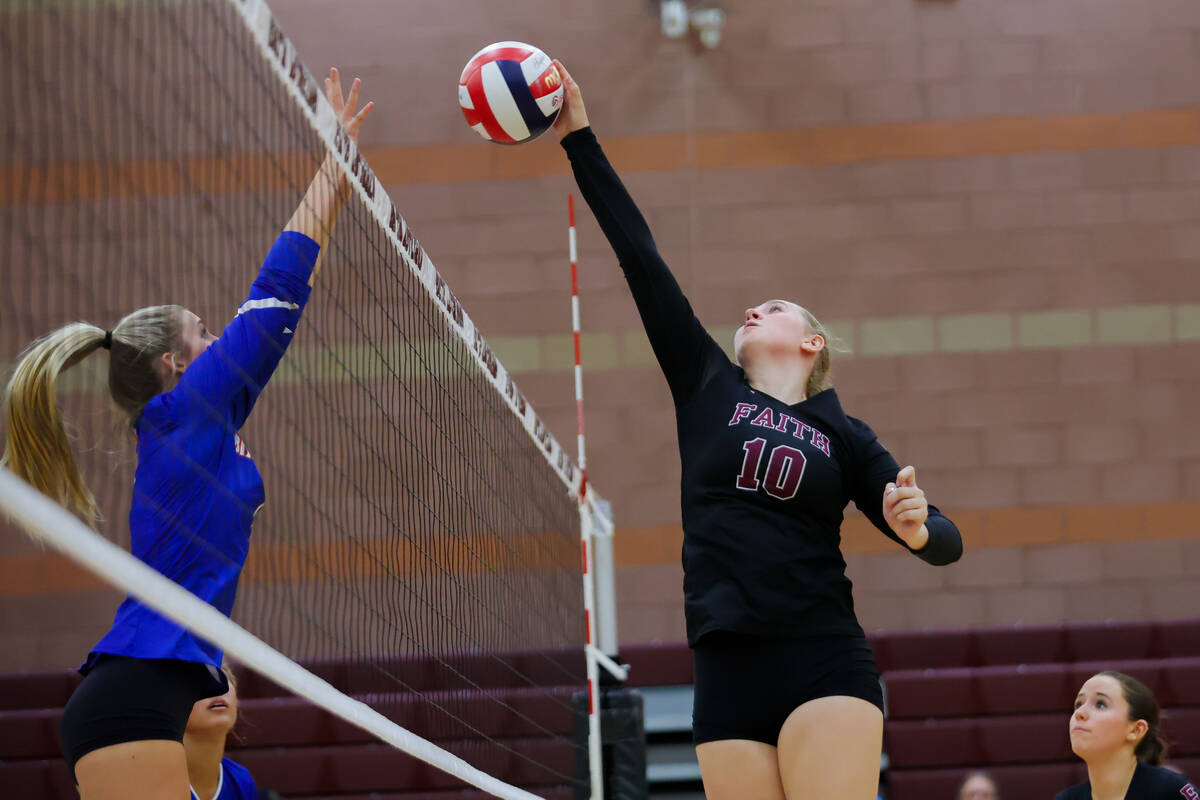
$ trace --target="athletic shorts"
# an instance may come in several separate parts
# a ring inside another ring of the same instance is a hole
[[[866,700],[883,710],[883,694],[873,655],[864,636],[838,636],[779,639],[715,630],[703,635],[694,648],[694,680],[693,740],[696,744],[729,739],[753,740],[776,746],[785,720],[799,706],[814,699],[831,696],[849,696]]]
[[[73,777],[76,762],[90,751],[121,743],[146,740],[172,740],[181,742],[194,703],[201,699],[225,694],[229,684],[221,671],[204,663],[163,659],[142,659],[102,654],[70,697],[62,716],[60,738],[63,755]]]

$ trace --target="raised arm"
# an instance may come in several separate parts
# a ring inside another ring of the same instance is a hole
[[[328,241],[340,210],[350,190],[349,182],[331,153],[326,155],[320,168],[310,184],[300,204],[283,230],[305,235],[323,249]],[[330,74],[325,80],[325,92],[347,135],[351,140],[357,142],[359,129],[374,107],[373,100],[355,112],[361,85],[361,79],[354,78],[348,97],[344,101],[339,71],[331,67]],[[319,256],[309,279],[310,287],[320,267]]]
[[[712,370],[729,362],[723,352],[704,329],[660,254],[645,219],[605,156],[589,125],[579,87],[559,61],[554,63],[564,80],[564,105],[555,124],[580,189],[617,257],[629,285],[652,347],[678,405],[703,383]]]
[[[273,374],[294,334],[319,265],[321,249],[328,241],[339,211],[348,194],[349,185],[333,157],[327,155],[297,208],[266,257],[246,299],[220,336],[186,368],[165,403],[181,405],[185,411],[228,420],[239,429],[252,409],[259,393]],[[338,71],[332,68],[325,82],[326,93],[349,137],[353,140],[375,104],[368,103],[355,113],[360,81],[355,78],[347,103],[343,101]]]

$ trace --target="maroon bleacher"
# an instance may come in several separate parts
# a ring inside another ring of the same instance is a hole
[[[1086,769],[1070,751],[1066,723],[1074,696],[1086,678],[1106,668],[1133,674],[1152,688],[1165,710],[1164,731],[1173,744],[1172,763],[1200,777],[1200,619],[1162,622],[1131,622],[887,633],[869,637],[887,688],[889,717],[885,729],[885,747],[890,767],[885,777],[890,800],[917,800],[952,796],[967,769],[986,768],[998,778],[1004,797],[1048,797],[1086,777]],[[630,684],[637,686],[683,685],[693,683],[691,654],[683,644],[630,646],[622,649],[623,659],[631,665]]]
[[[885,750],[890,761],[886,779],[890,800],[920,800],[931,797],[951,797],[967,769],[985,768],[995,776],[1004,796],[1050,798],[1059,790],[1086,778],[1086,768],[1070,752],[1067,728],[1071,706],[1081,684],[1097,672],[1112,668],[1132,675],[1151,687],[1164,709],[1163,731],[1172,743],[1172,763],[1193,775],[1200,773],[1200,620],[1161,622],[1091,624],[905,633],[879,636],[873,641],[887,689],[889,717],[885,727]]]
[[[503,690],[457,702],[457,707],[471,725],[435,712],[431,704],[445,705],[446,692],[425,692],[423,702],[409,695],[374,696],[371,700],[372,707],[386,711],[389,717],[410,731],[434,740],[463,739],[479,736],[501,739],[536,737],[548,731],[569,733],[573,724],[570,705],[574,688],[559,687],[548,689]],[[375,742],[375,736],[330,714],[298,697],[242,698],[235,747],[239,749],[298,746],[317,742],[334,745]],[[21,709],[0,713],[0,753],[6,759],[47,758],[59,756],[58,729],[62,708],[46,709]]]
[[[1088,623],[1052,626],[1022,626],[949,630],[874,633],[868,636],[881,673],[942,669],[1071,663],[1200,658],[1200,619],[1150,622]],[[692,683],[692,655],[684,643],[622,645],[621,657],[631,667],[630,684],[635,686],[684,685]]]
[[[960,630],[919,631],[878,634],[871,637],[877,663],[882,672],[912,669],[975,667],[1003,665],[1174,658],[1200,655],[1200,620],[1093,623],[1052,626],[1022,626]]]
[[[966,769],[986,768],[996,776],[1006,797],[1047,797],[1086,776],[1084,766],[1070,753],[1066,729],[1072,699],[1085,678],[1103,669],[1116,668],[1140,678],[1154,690],[1165,710],[1164,730],[1173,744],[1173,763],[1191,774],[1200,774],[1200,620],[892,633],[870,636],[887,689],[889,712],[884,741],[890,765],[884,780],[891,800],[950,797]],[[556,800],[571,794],[562,777],[572,771],[570,687],[538,688],[529,683],[552,684],[559,676],[578,673],[577,652],[550,655],[529,653],[508,658],[512,670],[487,657],[467,656],[445,662],[402,660],[370,666],[328,661],[309,664],[315,673],[383,704],[405,726],[473,759],[502,778],[536,788],[538,794]],[[459,789],[441,773],[375,742],[370,736],[291,696],[264,678],[246,673],[239,684],[243,702],[242,743],[230,753],[285,796],[307,800],[473,800],[483,795]],[[0,676],[0,796],[11,798],[76,798],[57,753],[57,730],[61,707],[78,681],[73,671]],[[691,654],[685,644],[635,645],[621,648],[633,686],[688,685],[693,681]],[[459,697],[476,685],[495,687],[492,700],[479,696],[471,702],[495,705],[489,714],[469,714],[481,734],[503,739],[508,749],[481,753],[465,727],[429,714],[429,708],[395,692],[397,676],[432,699]]]
[[[993,714],[1016,714],[1067,707],[1085,679],[1102,670],[1113,669],[1127,673],[1147,684],[1163,706],[1200,706],[1200,657],[1095,661],[1070,663],[1030,664],[919,670],[899,670],[885,673],[889,695],[889,714],[891,719],[966,716]]]
[[[572,696],[583,687],[567,684],[582,673],[582,652],[544,653],[508,653],[502,661],[493,656],[468,655],[443,659],[397,659],[368,666],[326,661],[306,664],[312,671],[368,701],[404,727],[467,759],[485,772],[555,800],[569,796],[574,763]],[[244,671],[240,675],[241,720],[228,754],[249,768],[259,782],[294,800],[334,797],[343,800],[474,800],[487,795],[461,789],[461,783],[420,761],[404,755],[365,732],[292,695],[262,677]],[[78,797],[59,754],[58,729],[62,708],[79,679],[72,671],[0,676],[0,796],[8,800],[74,800]],[[395,690],[398,685],[421,692],[419,697]],[[436,706],[452,707],[454,714],[438,712]],[[485,744],[484,736],[501,744]]]
[[[40,673],[20,672],[0,675],[0,711],[35,708],[62,708],[81,678],[75,670],[60,670],[60,671]]]

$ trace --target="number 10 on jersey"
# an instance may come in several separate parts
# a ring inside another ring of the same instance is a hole
[[[806,459],[802,451],[790,446],[781,444],[773,447],[767,460],[766,470],[761,482],[761,488],[769,495],[780,500],[789,500],[796,496],[806,463]],[[742,447],[745,452],[741,472],[736,481],[737,488],[746,491],[758,491],[760,487],[758,475],[767,443],[766,439],[760,437],[745,442]]]

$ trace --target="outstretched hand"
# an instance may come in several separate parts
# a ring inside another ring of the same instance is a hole
[[[552,61],[564,84],[564,98],[563,105],[552,127],[561,139],[571,132],[590,126],[579,87],[561,62],[556,59]]]
[[[360,127],[370,114],[374,107],[374,101],[369,101],[359,110],[355,112],[362,81],[356,77],[353,82],[348,97],[344,100],[339,71],[331,67],[329,76],[324,80],[326,96],[333,108],[343,128],[351,140],[356,142]]]
[[[322,164],[300,203],[284,230],[301,233],[316,242],[323,252],[340,209],[349,195],[350,181],[340,166],[334,152],[326,152]],[[357,78],[353,81],[348,98],[344,98],[338,70],[332,67],[324,82],[326,96],[347,136],[356,143],[360,128],[375,106],[370,101],[356,111],[361,81]],[[308,282],[311,287],[319,270],[322,260],[319,254]]]
[[[883,513],[886,521],[896,535],[913,549],[918,550],[924,547],[928,540],[928,531],[925,526],[928,515],[928,504],[924,491],[917,486],[915,476],[915,468],[910,465],[900,470],[894,482],[889,482],[885,487],[883,499]]]

